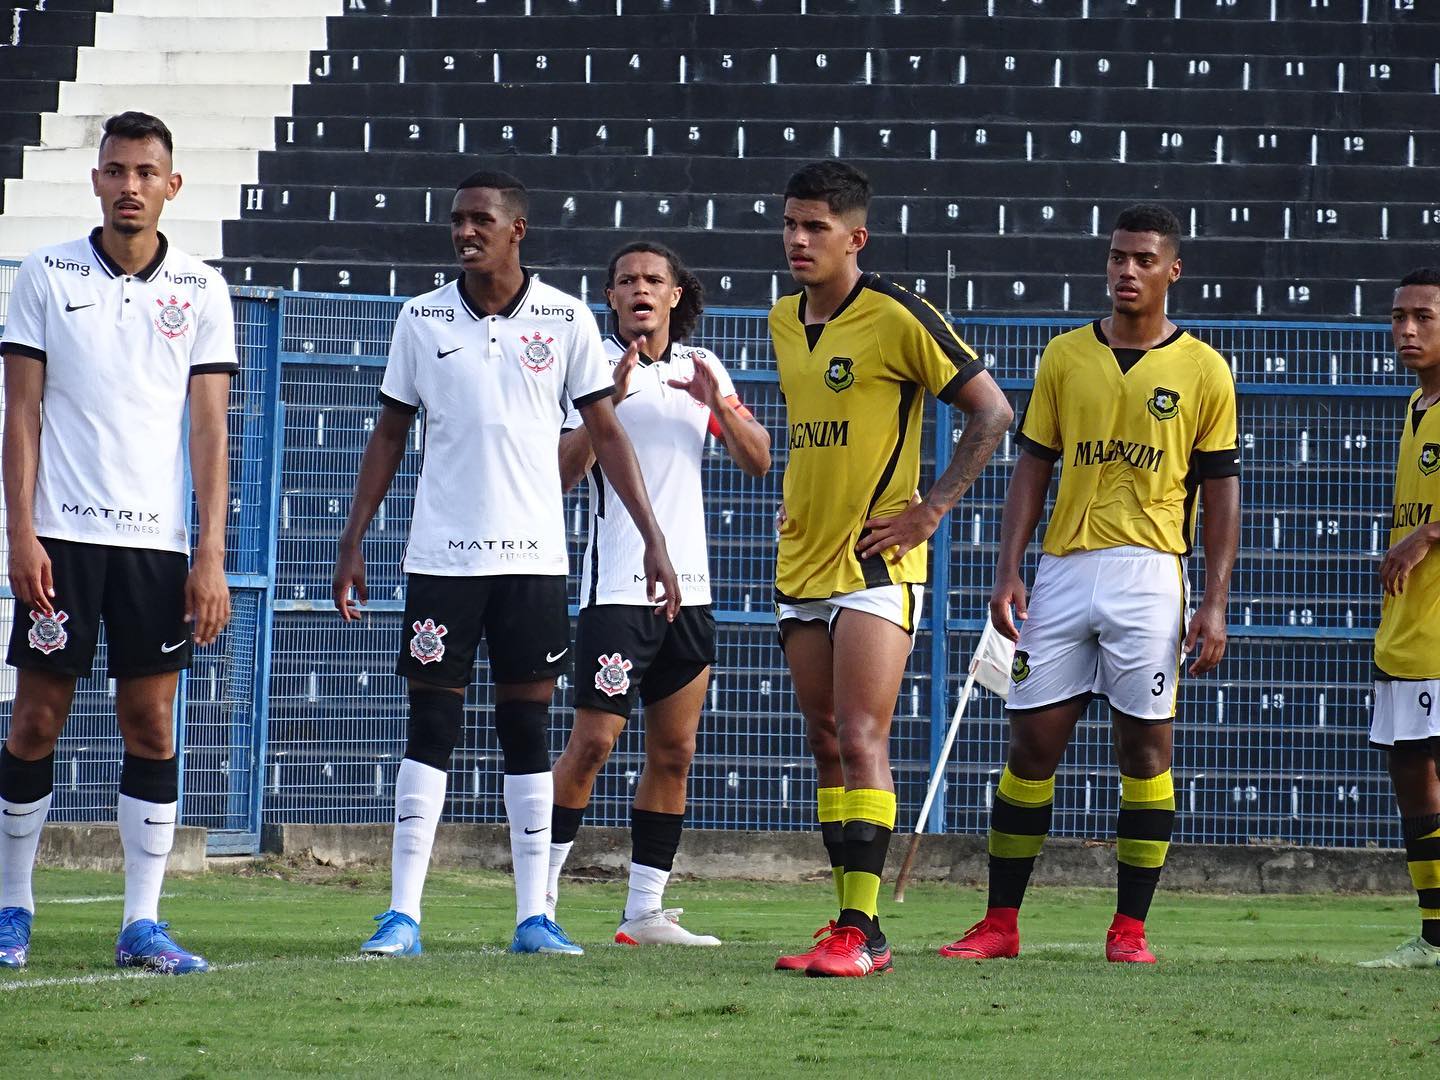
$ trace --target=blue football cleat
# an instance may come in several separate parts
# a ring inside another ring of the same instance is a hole
[[[561,927],[544,914],[530,916],[517,926],[509,951],[513,953],[567,955],[584,955],[583,949],[570,940]]]
[[[14,906],[0,909],[0,968],[19,969],[24,968],[27,964],[32,918],[32,913],[24,908]]]
[[[162,974],[179,975],[209,971],[209,964],[203,957],[185,950],[167,932],[169,924],[147,919],[138,919],[122,929],[116,944],[116,966],[124,968],[139,968]]]
[[[373,918],[381,924],[375,932],[360,948],[361,955],[385,957],[417,956],[423,954],[418,924],[410,916],[394,910],[389,910]]]

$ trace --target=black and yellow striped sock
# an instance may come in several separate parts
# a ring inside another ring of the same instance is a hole
[[[839,924],[859,926],[873,939],[877,932],[878,893],[889,843],[896,817],[896,798],[893,792],[874,789],[854,789],[844,791],[843,804],[845,855],[844,889]]]
[[[821,830],[822,840],[829,859],[838,904],[843,907],[844,895],[845,849],[843,826],[843,786],[817,788],[817,815]]]
[[[1116,828],[1118,870],[1117,913],[1144,923],[1166,858],[1175,820],[1175,798],[1172,772],[1168,770],[1152,779],[1121,776],[1122,793]]]
[[[1030,780],[1017,777],[1007,766],[1002,772],[993,806],[988,840],[989,862],[989,909],[1018,909],[1021,905],[1034,865],[1050,829],[1056,779]]]
[[[1429,944],[1440,947],[1440,813],[1402,819],[1402,831],[1405,841],[1407,865],[1413,885],[1417,892],[1422,923],[1421,936]]]

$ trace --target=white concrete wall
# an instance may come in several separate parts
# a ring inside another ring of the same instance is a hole
[[[89,184],[101,127],[107,116],[129,109],[151,112],[165,121],[176,137],[175,165],[186,181],[178,197],[166,208],[160,227],[177,245],[204,259],[221,256],[221,220],[240,216],[240,186],[257,181],[259,151],[274,149],[274,119],[292,112],[292,86],[309,82],[309,52],[326,48],[326,17],[343,14],[342,0],[115,0],[113,13],[97,14],[95,45],[79,49],[76,81],[61,85],[57,112],[42,116],[41,145],[25,149],[22,178],[5,180],[4,214],[0,218],[0,258],[20,258],[36,247],[82,235],[99,222],[99,208]]]

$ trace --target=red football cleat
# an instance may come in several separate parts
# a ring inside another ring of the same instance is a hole
[[[1107,961],[1118,963],[1130,963],[1153,964],[1157,962],[1156,956],[1149,950],[1144,934],[1144,926],[1143,922],[1117,914],[1111,928],[1107,931],[1105,951]]]
[[[854,926],[837,927],[813,951],[813,956],[805,970],[809,977],[861,977],[874,974],[883,974],[893,969],[889,944],[882,943],[877,950],[872,948],[864,931]]]
[[[1018,930],[1013,923],[1006,925],[988,916],[973,926],[958,940],[940,948],[939,955],[949,958],[977,960],[1013,958],[1019,954],[1019,939]]]
[[[825,944],[821,941],[805,952],[799,954],[783,955],[777,959],[774,970],[788,970],[805,971],[811,960]],[[835,921],[831,920],[814,933],[813,937],[818,938],[833,933],[836,927]]]

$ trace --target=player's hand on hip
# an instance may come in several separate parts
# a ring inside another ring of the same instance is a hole
[[[338,556],[332,580],[332,596],[335,608],[339,611],[345,621],[359,621],[363,615],[361,608],[368,602],[368,593],[364,558],[358,547],[351,549],[342,546]]]
[[[13,538],[9,558],[9,582],[13,596],[22,603],[47,615],[54,615],[53,598],[55,594],[53,583],[51,560],[38,538],[32,535],[22,538]]]
[[[231,617],[231,600],[221,558],[201,557],[196,558],[187,577],[185,589],[185,621],[191,625],[195,644],[201,646],[209,645],[218,638]]]
[[[666,381],[670,387],[682,390],[698,402],[709,407],[713,411],[718,411],[725,403],[721,400],[718,380],[709,365],[703,361],[697,361],[694,365],[692,378],[686,379],[670,379]]]
[[[1015,622],[1028,618],[1027,601],[1027,590],[1023,580],[1018,574],[999,576],[992,590],[989,604],[991,624],[1002,636],[1013,642],[1017,642],[1020,635]]]
[[[642,335],[631,341],[623,355],[616,365],[613,372],[614,390],[614,404],[618,406],[627,396],[630,379],[638,363],[640,354],[646,344],[646,337]]]
[[[1203,602],[1192,617],[1183,644],[1183,652],[1187,655],[1193,653],[1198,645],[1200,650],[1187,671],[1193,676],[1202,675],[1214,669],[1223,658],[1228,638],[1224,605]]]
[[[1431,543],[1421,530],[1417,529],[1388,550],[1380,567],[1379,573],[1385,595],[1398,596],[1402,593],[1410,574],[1431,550]]]
[[[944,513],[913,496],[907,508],[893,516],[872,518],[866,521],[855,550],[862,560],[884,553],[892,562],[898,562],[910,551],[924,543],[933,535]]]
[[[667,621],[673,622],[680,612],[681,594],[677,575],[669,559],[668,552],[663,543],[645,546],[644,565],[646,578],[647,598],[655,607],[656,614],[664,613]]]

